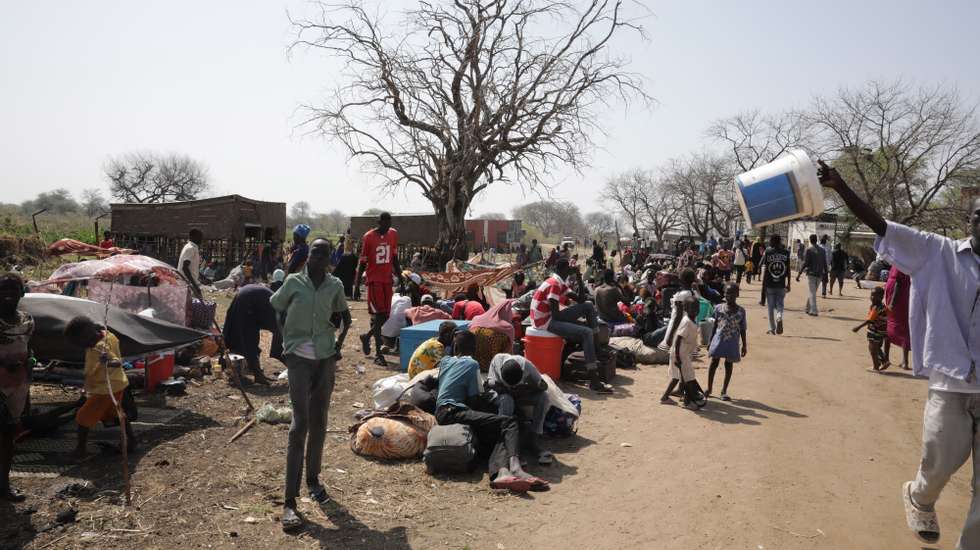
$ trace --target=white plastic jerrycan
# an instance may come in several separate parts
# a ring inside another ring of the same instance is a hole
[[[784,155],[769,163],[736,176],[735,181],[735,188],[742,212],[748,225],[754,228],[800,218],[819,215],[824,209],[824,197],[815,166],[804,150],[792,149]]]

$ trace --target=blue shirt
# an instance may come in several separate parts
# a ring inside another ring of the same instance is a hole
[[[437,409],[444,405],[450,405],[462,408],[467,408],[466,404],[467,398],[480,394],[479,381],[479,364],[472,357],[464,356],[446,356],[438,363],[439,373],[439,384],[436,405]]]
[[[980,392],[975,371],[980,359],[980,257],[974,253],[968,239],[958,241],[932,233],[923,232],[889,221],[885,236],[875,240],[875,250],[911,278],[909,317],[913,369],[916,374],[930,374],[930,387],[937,390],[967,392]]]

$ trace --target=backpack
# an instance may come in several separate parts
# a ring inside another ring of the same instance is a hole
[[[464,473],[472,470],[477,453],[477,439],[470,426],[459,424],[434,426],[428,433],[427,445],[423,453],[423,461],[429,474],[441,474]]]

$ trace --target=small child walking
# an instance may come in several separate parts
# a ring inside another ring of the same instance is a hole
[[[697,383],[693,363],[693,354],[697,350],[699,331],[696,321],[700,308],[699,301],[689,292],[682,298],[675,301],[676,314],[681,318],[664,340],[669,346],[669,371],[671,379],[661,399],[661,404],[675,404],[670,395],[680,382],[684,397],[684,404],[687,409],[696,410],[704,406],[706,400]]]
[[[739,285],[729,282],[725,287],[724,292],[726,302],[715,307],[714,311],[715,325],[708,352],[711,359],[708,375],[708,382],[706,397],[711,395],[713,387],[713,380],[720,362],[724,360],[725,373],[721,397],[722,401],[731,401],[728,390],[732,375],[734,363],[739,362],[747,353],[747,341],[746,337],[747,323],[745,310],[736,303],[739,293]]]
[[[86,399],[76,414],[76,420],[78,431],[76,458],[81,459],[86,455],[89,430],[101,422],[120,420],[113,402],[112,395],[121,405],[128,380],[122,368],[120,349],[118,339],[110,332],[87,317],[79,316],[70,321],[64,331],[65,338],[74,345],[85,349],[85,366],[84,370]],[[134,451],[138,444],[129,422],[124,422],[125,426],[128,451]]]
[[[887,333],[887,325],[888,309],[884,302],[884,288],[877,287],[872,290],[870,297],[871,303],[866,320],[852,329],[854,333],[866,326],[868,327],[867,334],[868,343],[874,371],[884,371],[891,365],[884,351],[883,346]]]

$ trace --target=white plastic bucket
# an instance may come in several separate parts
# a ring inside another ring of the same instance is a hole
[[[804,150],[794,149],[774,161],[739,175],[735,179],[735,189],[743,215],[748,225],[755,228],[790,220],[817,215],[824,211],[824,199],[816,168]]]

